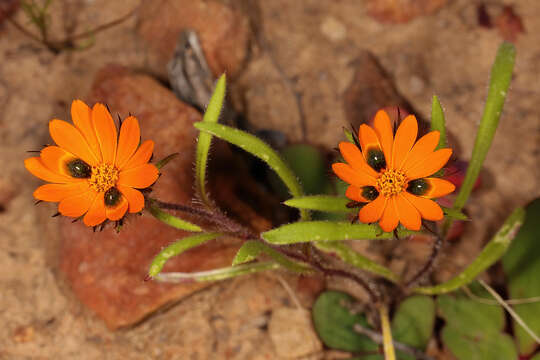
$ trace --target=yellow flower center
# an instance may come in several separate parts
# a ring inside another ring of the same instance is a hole
[[[90,179],[88,180],[91,188],[98,192],[104,192],[106,191],[115,185],[118,179],[118,170],[112,164],[103,163],[96,166],[92,166]]]
[[[384,195],[384,196],[389,197],[396,195],[405,190],[407,186],[407,178],[404,172],[395,169],[391,169],[383,172],[381,176],[377,180],[376,184],[378,191]]]

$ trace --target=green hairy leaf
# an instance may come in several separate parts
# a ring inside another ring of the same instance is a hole
[[[331,196],[325,195],[315,195],[311,196],[308,196],[292,198],[283,203],[288,206],[293,207],[300,209],[305,209],[321,211],[327,212],[348,213],[353,213],[359,211],[356,209],[352,209],[345,206],[352,200],[342,197]]]
[[[155,218],[174,228],[191,232],[200,232],[203,230],[199,226],[191,223],[185,220],[181,219],[162,210],[153,204],[150,199],[147,209]]]
[[[199,196],[204,203],[208,205],[211,203],[206,192],[206,173],[209,149],[211,144],[212,135],[206,132],[200,132],[197,142],[196,156],[195,177],[196,188]],[[212,95],[203,118],[203,123],[217,123],[222,108],[226,87],[226,77],[224,73],[218,80],[214,91]]]
[[[266,162],[276,173],[286,185],[291,195],[295,197],[303,196],[303,190],[295,175],[290,168],[276,152],[271,147],[255,136],[241,130],[223,125],[203,122],[194,123],[195,127],[203,132],[207,133],[220,138],[248,152]],[[301,210],[301,216],[304,220],[308,218],[308,212],[305,210]]]
[[[302,273],[310,272],[311,268],[308,266],[289,259],[287,257],[263,243],[258,241],[251,240],[244,243],[237,253],[232,264],[233,266],[248,262],[256,259],[259,255],[263,253],[271,257],[276,263],[293,272]]]
[[[162,269],[165,264],[169,259],[182,253],[190,249],[200,245],[208,241],[216,238],[222,235],[219,233],[205,233],[185,237],[168,246],[159,253],[153,260],[150,266],[148,274],[150,277],[154,277],[160,273]]]
[[[497,233],[470,265],[460,274],[446,282],[435,286],[425,287],[419,287],[415,289],[415,292],[423,294],[441,294],[453,291],[471,282],[480,274],[502,257],[510,244],[515,237],[524,220],[525,212],[523,208],[517,208],[507,219]]]
[[[441,105],[437,96],[433,96],[432,102],[431,125],[431,130],[440,132],[439,145],[438,143],[437,149],[444,148],[447,146],[446,135],[446,130],[444,113]]]
[[[314,242],[314,246],[323,251],[329,253],[334,253],[346,263],[363,270],[383,277],[393,282],[398,282],[398,276],[387,268],[377,263],[358,253],[345,244],[340,242],[318,241],[320,242]]]
[[[383,233],[377,226],[364,224],[352,224],[348,222],[312,221],[304,221],[285,225],[266,232],[262,234],[263,239],[271,243],[278,244],[288,244],[313,241],[327,241],[350,240],[373,239],[393,239],[393,233]],[[404,231],[398,231],[399,236],[406,236],[416,232]]]

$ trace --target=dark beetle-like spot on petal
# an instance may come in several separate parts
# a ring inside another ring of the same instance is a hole
[[[121,192],[120,194],[119,190],[114,187],[111,187],[110,189],[106,191],[104,195],[104,199],[105,205],[109,207],[113,207],[118,204],[119,201],[121,197]]]
[[[379,195],[379,193],[375,187],[371,186],[364,186],[362,189],[362,196],[368,200],[371,201],[376,199]]]
[[[87,163],[80,159],[73,159],[66,163],[66,166],[69,173],[72,177],[77,178],[90,178],[91,174],[91,167]]]
[[[408,184],[407,191],[412,194],[419,196],[423,195],[430,189],[430,185],[429,184],[425,179],[421,178],[420,179],[416,179],[409,182]]]
[[[372,167],[375,171],[379,171],[382,169],[386,168],[386,163],[385,159],[384,154],[381,150],[376,148],[371,148],[373,149],[368,149],[367,154],[367,161],[368,165]]]

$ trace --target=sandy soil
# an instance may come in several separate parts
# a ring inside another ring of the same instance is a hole
[[[27,151],[37,149],[48,141],[47,122],[54,117],[68,119],[68,104],[75,98],[86,98],[97,70],[109,63],[117,63],[151,74],[163,74],[163,69],[156,68],[155,56],[137,34],[137,16],[96,36],[94,45],[85,50],[52,54],[5,22],[0,29],[0,205],[0,359],[278,359],[275,346],[268,334],[268,323],[275,309],[294,304],[274,274],[261,275],[224,282],[196,294],[164,310],[133,328],[112,332],[74,297],[54,267],[54,253],[46,240],[55,235],[55,220],[43,215],[54,213],[54,205],[35,210],[31,193],[39,182],[28,174],[22,165]],[[293,141],[305,140],[332,148],[342,137],[341,127],[348,123],[344,112],[343,96],[353,77],[356,59],[363,50],[371,51],[393,79],[398,90],[424,118],[429,118],[431,96],[437,93],[445,109],[448,128],[460,157],[467,159],[473,146],[475,130],[481,116],[490,67],[502,38],[497,30],[478,26],[476,8],[482,1],[454,0],[431,15],[416,18],[405,24],[381,24],[366,13],[365,3],[353,0],[328,1],[312,0],[301,1],[255,1],[245,9],[254,21],[254,29],[265,34],[267,49],[254,48],[246,66],[231,84],[237,106],[256,127],[285,131]],[[518,35],[515,75],[496,137],[485,165],[484,186],[474,197],[468,209],[473,221],[468,227],[463,240],[452,249],[446,265],[454,271],[464,265],[515,206],[523,205],[539,195],[540,125],[538,106],[540,98],[540,41],[540,3],[535,1],[490,1],[490,11],[496,12],[501,4],[512,5],[522,19],[526,32]],[[53,1],[51,35],[61,36],[64,21],[76,21],[80,30],[115,19],[137,4],[135,0],[124,1],[88,0],[84,1]],[[302,95],[302,105],[307,120],[303,131],[290,86]],[[28,27],[24,14],[20,10],[14,17]],[[276,62],[290,82],[286,83],[276,69]],[[324,352],[318,352],[309,358],[325,358]],[[281,274],[292,284],[297,279]]]

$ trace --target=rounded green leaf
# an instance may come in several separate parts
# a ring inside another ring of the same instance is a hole
[[[366,352],[377,351],[379,346],[366,336],[358,333],[353,330],[354,324],[359,324],[368,328],[368,325],[364,315],[356,313],[351,309],[354,299],[349,295],[341,292],[333,291],[325,291],[317,299],[312,309],[313,320],[315,328],[319,336],[325,345],[331,348],[352,352]]]
[[[411,296],[400,303],[392,320],[392,331],[394,339],[399,342],[421,350],[425,349],[429,340],[432,336],[435,320],[435,303],[431,297],[425,296]],[[406,356],[399,356],[402,358],[406,358]]]

